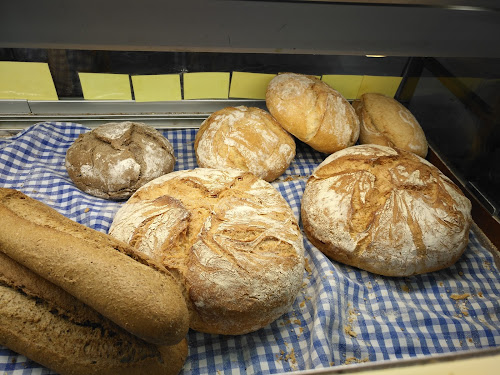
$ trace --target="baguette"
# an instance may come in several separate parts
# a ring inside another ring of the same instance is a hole
[[[189,315],[182,285],[162,266],[143,255],[138,254],[129,246],[107,235],[81,225],[65,217],[46,205],[15,190],[0,188],[0,251],[8,256],[61,288],[129,332],[153,344],[172,345],[180,342],[187,333],[189,325]]]
[[[143,341],[124,330],[58,287],[9,258],[0,252],[0,343],[21,354],[63,375],[110,375],[115,374],[128,375],[151,374],[174,375],[179,373],[187,357],[187,344],[185,339],[173,346],[158,346]]]

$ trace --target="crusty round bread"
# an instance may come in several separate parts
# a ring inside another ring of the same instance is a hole
[[[175,159],[173,148],[169,141],[153,128],[141,123],[127,122],[105,124],[79,136],[67,151],[65,165],[70,178],[79,189],[89,194],[100,198],[117,200],[126,199],[138,188],[153,179],[174,170]]]
[[[360,145],[348,148],[331,155],[319,165],[307,182],[302,201],[301,211],[304,230],[311,243],[333,260],[385,276],[406,276],[434,271],[448,267],[458,260],[467,246],[471,215],[471,203],[454,183],[426,160],[406,151],[377,145]]]
[[[428,144],[423,130],[417,120],[409,110],[395,99],[376,93],[364,93],[359,100],[352,103],[360,120],[360,133],[359,140],[361,144],[376,144],[403,149],[414,153],[424,158],[426,157],[428,150]]]
[[[283,128],[316,150],[325,153],[332,153],[355,144],[359,135],[359,121],[354,110],[348,101],[338,92],[322,81],[315,77],[292,73],[282,73],[273,78],[268,85],[266,93],[266,105],[273,117],[280,123]]]
[[[190,327],[198,331],[217,334],[244,334],[264,327],[289,310],[302,285],[304,265],[302,236],[296,219],[289,205],[272,185],[248,172],[231,169],[222,170],[205,168],[198,168],[193,170],[173,172],[152,181],[138,190],[118,211],[110,229],[110,235],[129,243],[138,250],[161,262],[184,281],[189,296],[188,303],[191,313]]]
[[[196,135],[194,147],[197,160],[199,166],[209,168],[234,168],[253,173],[258,177],[270,182],[281,176],[289,166],[295,155],[295,141],[267,111],[253,107],[238,106],[240,107],[228,107],[215,112],[204,121]]]

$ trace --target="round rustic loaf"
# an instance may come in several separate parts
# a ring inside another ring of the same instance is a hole
[[[282,175],[289,166],[295,155],[295,141],[267,111],[253,107],[238,106],[240,107],[228,107],[215,112],[204,121],[196,135],[194,147],[198,165],[202,167],[223,169],[228,168],[234,168],[253,173],[258,177],[270,182]]]
[[[423,130],[417,120],[409,110],[395,99],[376,93],[364,93],[359,100],[352,103],[360,120],[360,133],[359,140],[361,144],[376,144],[403,149],[414,153],[424,158],[426,157],[428,150],[428,144]]]
[[[293,73],[282,73],[273,78],[268,85],[266,93],[266,104],[269,111],[272,115],[281,125],[286,130],[316,150],[325,153],[332,153],[355,144],[359,135],[359,121],[353,108],[347,100],[337,91],[316,77]]]
[[[118,211],[110,229],[111,235],[130,244],[136,249],[160,261],[184,282],[188,295],[188,304],[191,314],[190,327],[195,330],[208,333],[233,335],[247,333],[264,327],[289,310],[302,285],[304,266],[304,251],[302,237],[297,220],[287,202],[272,185],[248,172],[231,169],[222,170],[205,168],[198,168],[193,170],[173,172],[152,181],[138,190]]]
[[[65,165],[70,178],[79,189],[91,195],[101,198],[119,200],[126,199],[141,186],[155,178],[172,171],[175,164],[175,160],[173,148],[169,141],[153,128],[141,123],[127,122],[105,124],[79,136],[67,151]]]
[[[410,152],[378,145],[360,145],[348,148],[331,155],[319,165],[307,182],[302,201],[301,211],[304,230],[311,243],[333,260],[385,276],[406,276],[435,271],[448,267],[458,260],[466,248],[471,220],[471,203],[453,182],[427,161]]]

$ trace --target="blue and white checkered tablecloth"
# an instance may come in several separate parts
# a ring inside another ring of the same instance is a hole
[[[408,278],[393,278],[383,277],[330,261],[304,238],[307,262],[303,287],[290,311],[270,325],[256,332],[240,336],[223,336],[204,334],[190,331],[188,335],[190,353],[181,374],[270,374],[399,359],[418,358],[440,353],[452,353],[500,346],[500,273],[490,252],[480,244],[476,235],[471,231],[469,245],[463,257],[453,266],[442,271]],[[122,203],[104,200],[87,195],[74,187],[65,170],[64,161],[66,150],[79,135],[89,129],[75,123],[39,123],[13,137],[0,140],[0,186],[14,188],[49,205],[71,219],[103,232],[107,231],[116,212]],[[301,196],[308,176],[323,159],[323,155],[298,142],[297,156],[290,167],[280,179],[273,184],[289,202],[295,213],[299,218]],[[163,131],[174,147],[177,160],[175,170],[197,168],[193,147],[196,129]],[[53,374],[55,373],[6,348],[0,346],[0,374]],[[469,293],[467,299],[453,299],[452,295],[460,295]]]

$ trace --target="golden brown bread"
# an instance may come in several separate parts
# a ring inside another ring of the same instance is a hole
[[[175,269],[184,280],[189,295],[188,306],[192,312],[191,328],[198,331],[220,334],[242,334],[262,328],[289,310],[302,285],[304,265],[302,236],[297,221],[288,203],[272,185],[250,173],[232,169],[221,170],[205,168],[199,168],[194,170],[173,172],[154,180],[137,191],[119,210],[110,229],[110,234],[131,244],[137,249],[162,262],[171,269]]]
[[[361,145],[351,147],[331,155],[319,165],[307,182],[301,204],[302,223],[307,237],[318,249],[334,260],[378,274],[390,276],[406,276],[439,270],[449,266],[458,260],[467,246],[471,216],[471,203],[454,184],[435,167],[423,159],[410,152],[377,145]]]
[[[282,175],[289,166],[295,155],[295,141],[267,111],[253,107],[238,106],[240,107],[227,107],[215,112],[204,121],[196,134],[194,146],[198,165],[205,168],[234,168],[253,173],[258,177],[270,182]]]
[[[187,356],[187,344],[185,339],[173,346],[158,346],[146,342],[132,335],[96,312],[60,288],[44,279],[0,252],[0,343],[21,354],[63,375],[113,375],[117,374],[132,375],[149,374],[174,375],[179,374]]]
[[[15,190],[0,188],[0,251],[63,289],[128,331],[149,342],[170,345],[180,342],[187,334],[189,318],[182,285],[162,266],[135,251],[127,245],[107,235],[81,225],[65,217],[50,207]]]
[[[348,101],[337,91],[316,77],[293,73],[282,73],[273,78],[268,85],[266,93],[266,104],[269,111],[276,120],[289,132],[316,150],[325,153],[332,153],[355,144],[359,135],[359,121],[354,110]]]
[[[428,144],[424,133],[419,123],[410,111],[395,99],[376,93],[364,93],[359,100],[352,103],[360,120],[360,133],[359,140],[361,144],[376,144],[403,149],[414,153],[424,158],[426,157],[428,150]]]

